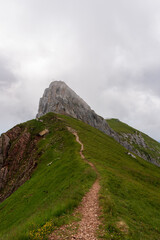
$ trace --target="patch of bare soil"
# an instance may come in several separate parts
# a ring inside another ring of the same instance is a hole
[[[117,228],[122,232],[126,234],[128,234],[128,228],[127,224],[123,221],[122,220],[118,222],[117,223]]]
[[[92,186],[89,192],[84,196],[82,201],[80,205],[76,210],[74,214],[75,215],[79,214],[82,217],[79,223],[75,222],[71,224],[62,226],[62,227],[53,232],[49,237],[50,240],[66,240],[64,239],[73,240],[97,240],[96,233],[98,229],[100,223],[99,220],[99,215],[100,211],[99,206],[99,195],[98,195],[100,188],[99,181],[98,178]],[[83,154],[84,147],[80,140],[78,135],[76,131],[68,126],[68,130],[74,134],[76,138],[76,140],[81,146],[80,154],[82,159],[85,161],[97,172],[97,171],[94,165],[85,159],[85,157]]]

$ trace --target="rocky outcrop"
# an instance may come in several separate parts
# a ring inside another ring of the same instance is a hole
[[[0,202],[7,198],[9,196],[20,186],[27,180],[29,179],[33,170],[37,164],[37,159],[35,154],[36,150],[36,145],[40,138],[41,137],[37,136],[36,137],[32,139],[31,135],[28,131],[27,128],[20,128],[18,125],[0,137]]]
[[[10,145],[10,139],[6,134],[2,134],[2,136],[0,138],[0,167],[2,167],[4,160],[7,156],[9,147]]]
[[[134,134],[127,133],[119,134],[113,130],[103,118],[95,113],[83,99],[82,99],[71,89],[62,81],[53,81],[50,85],[45,91],[42,98],[40,99],[39,108],[38,112],[37,117],[38,118],[44,115],[49,112],[52,112],[60,114],[68,115],[77,119],[81,120],[86,123],[112,137],[123,146],[128,150],[134,153],[140,157],[156,165],[160,166],[159,160],[158,161],[145,151],[141,151],[139,148],[147,149],[149,148],[146,143],[139,131]]]
[[[119,134],[117,133],[119,136],[119,143],[123,146],[128,150],[134,153],[138,156],[149,162],[150,162],[160,167],[160,163],[158,158],[153,157],[151,153],[156,152],[157,152],[157,155],[159,155],[156,149],[150,148],[143,137],[141,133],[142,132],[135,131],[137,132],[133,134],[129,133],[123,133]]]
[[[148,147],[145,141],[140,132],[136,132],[135,134],[125,133],[123,133],[121,138],[124,139],[128,140],[130,144],[136,144],[144,148],[148,148]]]
[[[42,98],[40,99],[39,108],[38,112],[37,117],[38,118],[45,114],[49,112],[53,112],[55,113],[68,115],[80,120],[92,126],[109,135],[114,135],[118,137],[116,133],[111,129],[105,120],[94,112],[85,101],[78,96],[74,91],[67,86],[64,82],[60,81],[55,81],[50,84],[50,86],[45,91]]]
[[[10,139],[6,134],[2,134],[2,146],[3,158],[5,159],[7,156],[10,145]]]
[[[3,164],[3,156],[2,143],[2,137],[0,137],[0,169]]]
[[[45,129],[39,133],[39,136],[43,137],[44,136],[49,133],[49,130],[47,129]]]

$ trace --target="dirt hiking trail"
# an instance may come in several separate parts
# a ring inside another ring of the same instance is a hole
[[[99,192],[100,188],[99,179],[97,179],[87,194],[84,196],[80,205],[75,211],[74,215],[75,214],[79,213],[82,217],[79,223],[75,223],[75,222],[69,225],[63,226],[52,233],[49,238],[51,240],[66,240],[64,239],[73,240],[97,240],[96,233],[100,224],[99,217],[100,212],[99,203]],[[81,145],[80,154],[82,159],[88,163],[97,174],[98,175],[97,171],[95,167],[92,163],[85,159],[85,157],[83,154],[84,147],[83,143],[79,140],[79,136],[75,130],[69,127],[68,126],[68,130],[76,137],[76,141]]]

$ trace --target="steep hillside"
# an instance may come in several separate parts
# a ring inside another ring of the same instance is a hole
[[[37,144],[36,151],[40,156],[37,160],[37,166],[34,170],[31,178],[20,187],[8,198],[0,204],[0,217],[1,221],[0,228],[0,239],[6,240],[13,239],[46,239],[47,234],[54,230],[57,225],[59,226],[67,222],[72,222],[74,218],[70,215],[76,205],[77,206],[85,193],[96,179],[96,175],[90,167],[81,160],[79,153],[80,145],[75,141],[75,137],[67,129],[68,126],[76,130],[81,141],[84,145],[84,154],[87,159],[95,165],[99,174],[101,188],[100,192],[101,218],[102,226],[99,233],[100,239],[117,240],[139,240],[143,239],[148,240],[160,240],[160,232],[159,228],[160,224],[160,169],[154,165],[138,157],[134,158],[126,153],[126,149],[113,139],[100,131],[76,119],[66,116],[57,116],[53,113],[49,113],[38,120],[32,120],[22,125],[32,130],[30,133],[38,134],[40,130],[48,129],[49,133],[42,137]]]
[[[117,119],[108,119],[107,122],[112,129],[119,135],[119,142],[130,151],[131,151],[144,159],[155,164],[156,165],[160,166],[160,143],[156,141],[150,137],[143,133],[133,128]]]
[[[60,225],[68,221],[67,213],[71,212],[74,207],[78,205],[84,194],[90,188],[96,177],[96,175],[88,165],[81,160],[79,153],[79,144],[75,142],[73,134],[68,131],[64,123],[53,114],[49,114],[46,116],[42,117],[40,121],[33,120],[17,126],[8,132],[12,132],[19,128],[24,129],[30,136],[30,141],[25,144],[24,158],[19,160],[22,164],[17,159],[15,172],[10,170],[9,180],[1,193],[9,191],[19,179],[23,179],[27,180],[29,175],[25,170],[24,173],[24,178],[21,178],[23,168],[21,166],[30,166],[30,157],[34,158],[36,165],[32,171],[28,180],[9,197],[0,204],[0,217],[1,221],[0,228],[0,238],[5,240],[30,239],[34,239],[35,235],[33,230],[37,231],[43,226],[41,233],[36,235],[36,239],[44,239],[44,234],[52,229],[56,225]],[[20,136],[17,136],[17,140],[13,141],[13,145],[9,149],[9,155],[14,157],[14,153],[17,157],[18,155],[15,150],[14,146],[18,144],[17,152],[21,152],[22,146],[19,145]],[[16,165],[15,164],[16,157],[12,162],[12,158],[9,158],[8,162],[11,162],[8,168],[9,169]],[[39,135],[40,132],[45,129],[49,130],[49,133],[41,137]],[[31,145],[32,141],[36,141],[35,148],[31,149]],[[62,215],[66,213],[66,217],[61,219],[57,218]],[[47,222],[53,218],[52,224]],[[21,135],[25,132],[22,130]],[[37,137],[39,141],[37,143]]]
[[[9,196],[22,185],[25,181],[29,179],[33,171],[37,164],[38,152],[37,154],[36,148],[38,141],[42,138],[37,134],[31,133],[31,127],[26,124],[22,124],[15,127],[4,134],[0,138],[0,156],[1,160],[0,169],[0,202]],[[37,130],[42,128],[42,124],[37,125]]]

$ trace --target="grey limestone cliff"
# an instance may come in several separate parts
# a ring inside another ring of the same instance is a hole
[[[40,99],[39,108],[37,116],[38,118],[45,114],[49,112],[53,112],[55,113],[68,115],[80,120],[92,126],[109,135],[116,135],[116,134],[109,126],[105,120],[94,112],[85,101],[78,96],[74,91],[67,86],[64,82],[60,81],[55,81],[50,84],[50,86],[45,91],[42,98]]]
[[[156,159],[156,158],[152,156],[154,152],[154,156],[156,153],[156,156],[160,155],[157,149],[156,148],[152,148],[149,146],[148,145],[140,132],[136,131],[134,134],[128,133],[123,133],[119,134],[119,143],[125,147],[125,148],[134,153],[145,160],[154,164],[158,166],[160,166],[159,158]]]

